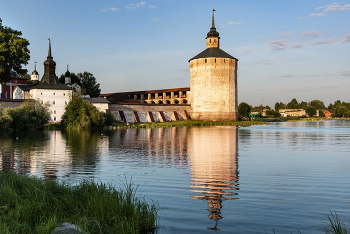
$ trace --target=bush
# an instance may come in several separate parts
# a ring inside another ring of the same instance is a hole
[[[62,117],[62,122],[61,120],[62,125],[66,128],[91,128],[102,127],[105,123],[105,118],[104,114],[97,109],[97,108],[87,101],[82,99],[82,97],[78,96],[74,96],[67,106],[66,106],[64,115]]]
[[[105,125],[111,125],[115,122],[115,118],[114,114],[110,112],[105,112],[107,113],[103,113],[105,118]]]
[[[50,119],[50,114],[48,110],[48,105],[43,106],[37,101],[26,101],[18,107],[14,108],[7,108],[0,111],[0,129],[14,129],[18,130],[29,129],[38,129],[43,128],[45,124],[47,124]]]

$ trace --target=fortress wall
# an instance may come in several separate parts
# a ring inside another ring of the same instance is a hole
[[[136,120],[134,112],[137,112],[140,122],[151,122],[151,119],[148,112],[151,112],[155,122],[163,122],[160,112],[163,112],[166,121],[176,121],[174,111],[176,111],[180,120],[186,119],[185,112],[186,110],[188,117],[190,114],[190,105],[136,105],[124,104],[126,105],[110,103],[109,106],[109,111],[113,113],[115,117],[118,121],[122,121],[119,111],[123,111],[126,121],[131,122],[131,123],[136,122]]]
[[[192,119],[205,120],[237,120],[237,71],[236,73],[237,60],[228,58],[214,58],[205,58],[195,59],[190,61],[190,74],[191,78],[190,82],[191,92],[191,113]]]
[[[26,100],[22,99],[0,99],[0,106],[4,108],[10,107],[8,108],[14,108],[19,106]]]

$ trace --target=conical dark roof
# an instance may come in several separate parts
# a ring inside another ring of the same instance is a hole
[[[205,58],[215,57],[218,58],[225,58],[236,59],[238,62],[238,59],[237,59],[219,48],[213,47],[215,48],[208,48],[203,51],[194,57],[189,60],[189,62],[194,59]]]
[[[216,30],[214,20],[214,11],[215,11],[213,8],[212,22],[212,26],[210,30],[207,34],[207,37],[219,37],[219,34]]]
[[[51,42],[49,38],[49,49],[47,59],[44,63],[44,74],[40,82],[40,83],[47,84],[57,84],[58,82],[58,78],[56,77],[55,70],[56,64],[54,60],[53,62],[53,58],[51,54]]]

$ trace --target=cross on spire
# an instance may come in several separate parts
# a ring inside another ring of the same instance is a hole
[[[213,9],[212,22],[212,28],[215,28],[214,17],[214,11],[215,11],[217,10]]]

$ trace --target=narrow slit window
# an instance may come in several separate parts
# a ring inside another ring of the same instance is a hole
[[[207,63],[207,59],[205,59],[205,63]]]

